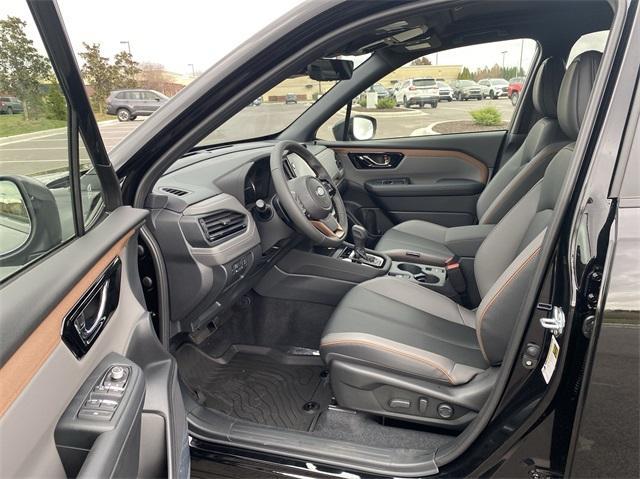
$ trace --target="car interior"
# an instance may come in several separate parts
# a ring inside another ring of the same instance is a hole
[[[598,70],[601,52],[588,50],[569,60],[570,49],[582,35],[609,29],[615,12],[607,1],[576,2],[439,2],[403,18],[373,17],[365,34],[358,34],[338,46],[328,46],[324,58],[371,54],[347,79],[339,82],[276,137],[194,149],[171,164],[144,200],[166,272],[169,316],[163,327],[158,319],[159,293],[153,247],[143,238],[137,251],[143,289],[160,335],[165,337],[175,358],[192,437],[216,443],[301,456],[313,450],[329,463],[347,455],[371,470],[392,465],[419,465],[456,440],[478,418],[500,372],[506,349],[515,341],[512,332],[534,272],[547,228],[553,219]],[[335,140],[318,139],[317,129],[361,92],[394,69],[430,52],[514,38],[531,38],[539,47],[508,130],[396,138],[358,140],[354,134],[355,116],[337,125]]]

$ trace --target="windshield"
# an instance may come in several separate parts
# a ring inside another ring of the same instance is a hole
[[[284,130],[334,86],[338,82],[332,81],[316,81],[304,75],[287,78],[252,101],[244,108],[199,142],[197,146],[208,146],[236,141],[240,141],[274,135]],[[367,54],[359,56],[344,56],[339,58],[353,61],[355,69],[371,56]],[[382,84],[372,85],[377,93],[387,93]]]
[[[470,80],[464,80],[460,81],[460,86],[464,87],[471,86],[475,85],[476,83]]]
[[[491,81],[493,84],[500,85],[508,85],[508,83],[506,80],[502,79],[495,79]]]

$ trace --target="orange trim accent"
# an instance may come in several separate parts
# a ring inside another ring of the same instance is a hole
[[[6,412],[37,373],[61,341],[60,333],[63,319],[109,265],[121,252],[136,230],[131,230],[115,244],[111,248],[85,275],[66,295],[60,302],[44,319],[0,369],[0,390],[2,394],[0,398],[0,418]]]
[[[345,232],[339,224],[337,228],[334,232],[327,226],[323,223],[315,220],[310,220],[311,224],[318,230],[327,237],[332,238],[343,239],[345,235]]]
[[[421,149],[417,148],[386,148],[382,146],[379,148],[365,148],[361,147],[351,148],[334,148],[334,152],[344,154],[353,153],[382,152],[401,153],[408,157],[451,157],[459,159],[466,162],[479,170],[481,183],[487,183],[489,172],[488,167],[482,162],[476,158],[464,152],[453,150]]]

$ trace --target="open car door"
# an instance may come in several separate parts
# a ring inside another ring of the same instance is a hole
[[[21,19],[38,27],[51,66],[66,101],[68,127],[43,133],[40,141],[58,141],[56,148],[33,148],[44,152],[35,158],[9,157],[20,148],[5,149],[0,166],[0,327],[0,477],[189,477],[190,461],[184,408],[179,390],[176,363],[161,345],[146,307],[138,273],[138,256],[146,253],[138,247],[137,236],[148,212],[121,205],[119,182],[110,163],[55,0],[30,0],[28,4],[32,17]],[[12,143],[19,144],[25,138],[15,138]]]

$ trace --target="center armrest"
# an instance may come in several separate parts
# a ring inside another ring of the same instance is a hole
[[[481,224],[483,225],[469,225],[449,228],[446,234],[445,245],[456,257],[475,257],[478,249],[495,226],[493,225]]]

